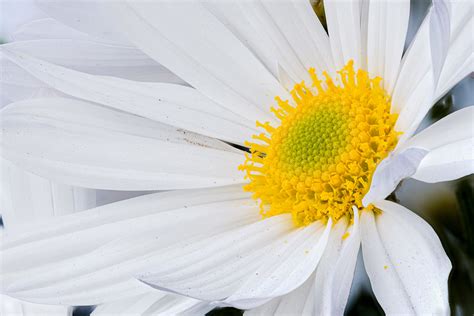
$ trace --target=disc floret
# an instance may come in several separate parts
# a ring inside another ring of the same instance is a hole
[[[261,214],[265,217],[291,212],[296,225],[303,226],[318,220],[339,219],[344,216],[351,217],[353,205],[362,210],[362,199],[369,188],[372,175],[377,165],[396,146],[398,135],[393,128],[398,115],[390,113],[390,98],[380,84],[381,78],[370,78],[367,72],[362,70],[354,71],[353,62],[349,62],[338,74],[339,83],[335,83],[327,73],[323,73],[325,78],[324,82],[319,79],[314,69],[309,70],[313,83],[311,87],[307,87],[304,82],[297,84],[291,92],[292,101],[276,98],[278,106],[271,109],[280,122],[280,126],[273,126],[268,122],[257,122],[257,126],[262,129],[262,133],[253,136],[253,142],[245,142],[250,150],[245,161],[239,168],[245,172],[249,182],[244,189],[253,193],[253,198],[259,202]]]

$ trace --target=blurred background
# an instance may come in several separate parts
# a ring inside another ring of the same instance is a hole
[[[431,224],[437,233],[453,265],[449,283],[450,302],[452,315],[474,315],[474,175],[454,181],[434,184],[425,183],[410,179],[402,182],[391,198],[408,208],[414,211]],[[0,0],[0,43],[8,42],[11,34],[25,23],[34,19],[45,17],[43,13],[36,8],[33,0]],[[384,315],[373,294],[360,257],[359,259],[345,315]],[[463,107],[474,104],[474,77],[473,73],[456,86],[432,108],[422,124],[421,129],[449,114]],[[411,41],[415,33],[431,3],[429,0],[412,0],[410,22],[407,39],[407,44]],[[129,192],[98,191],[97,196],[97,204],[101,205],[131,197],[141,193]],[[324,9],[322,0],[312,0],[313,8],[324,25],[325,23]],[[242,311],[230,308],[212,310],[208,315],[242,315]],[[89,315],[94,307],[75,307],[72,315],[79,316]]]

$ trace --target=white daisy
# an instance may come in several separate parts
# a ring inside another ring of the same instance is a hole
[[[203,313],[214,306],[233,306],[259,314],[343,314],[360,245],[373,290],[385,313],[448,313],[447,281],[451,265],[433,229],[415,214],[395,203],[384,200],[403,178],[411,177],[428,182],[447,181],[473,172],[473,107],[458,111],[418,133],[414,133],[432,104],[472,70],[472,48],[469,44],[472,19],[470,2],[435,2],[410,46],[402,57],[409,15],[409,1],[379,1],[325,2],[329,37],[307,1],[153,2],[149,1],[71,2],[38,1],[52,17],[76,29],[72,31],[49,18],[27,24],[15,37],[22,40],[2,46],[5,94],[15,101],[1,111],[1,157],[17,167],[61,185],[118,190],[168,190],[50,219],[39,227],[24,226],[17,233],[6,233],[2,247],[1,292],[19,299],[44,304],[83,305],[103,304],[95,314],[114,308],[113,301],[135,306],[138,313],[157,312],[164,304],[177,308],[164,313]],[[11,193],[3,195],[8,204],[22,186],[5,181]],[[150,287],[190,297],[166,296],[160,291],[150,291]],[[228,143],[251,147],[248,155]],[[48,29],[43,39],[36,39],[43,29]],[[10,204],[5,211],[14,212],[16,207]]]

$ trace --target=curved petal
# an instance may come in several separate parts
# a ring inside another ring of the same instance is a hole
[[[1,136],[2,157],[34,173],[57,182],[92,188],[126,190],[146,190],[217,186],[243,181],[243,175],[236,169],[242,160],[242,154],[224,143],[185,131],[175,129],[143,118],[112,110],[79,100],[61,98],[27,100],[12,104],[1,111],[2,132]]]
[[[355,265],[360,244],[360,239],[357,215],[354,222],[355,223],[347,233],[350,237],[344,238],[347,227],[347,220],[341,220],[332,228],[326,249],[315,272],[305,283],[290,293],[281,297],[276,298],[265,304],[245,312],[246,315],[342,315],[346,304],[354,271]]]
[[[108,19],[108,13],[111,9],[112,3],[107,1],[73,0],[35,0],[38,7],[51,17],[79,31],[90,35],[102,41],[118,43],[128,43],[127,39],[113,26]]]
[[[257,206],[248,200],[248,194],[243,192],[240,186],[220,188],[156,193],[106,205],[98,208],[60,217],[52,218],[48,222],[20,234],[7,235],[2,242],[2,267],[1,272],[2,290],[9,295],[19,298],[41,303],[55,304],[90,305],[102,303],[149,292],[150,288],[142,283],[133,279],[133,276],[160,266],[177,267],[168,260],[173,252],[177,253],[193,244],[205,244],[210,249],[201,248],[202,255],[209,258],[212,269],[225,269],[225,264],[221,265],[218,259],[207,254],[215,244],[207,242],[257,222],[260,217]],[[278,225],[275,219],[266,224],[276,224],[268,229],[273,230],[273,234],[291,229],[291,221],[280,219]],[[256,242],[260,234],[246,236],[250,243]],[[233,256],[239,253],[235,248],[228,251],[228,255]],[[181,270],[199,267],[195,264],[181,267]],[[266,227],[265,223],[259,222],[257,226]]]
[[[474,173],[474,138],[470,138],[443,146],[429,152],[428,154],[421,162],[412,178],[422,181],[431,183],[454,180],[465,176]]]
[[[270,315],[278,316],[293,315],[304,315],[306,316],[313,315],[314,291],[314,274],[298,288],[286,295],[273,299],[267,303],[249,310],[244,313],[245,316],[255,316],[259,315],[263,316]]]
[[[467,4],[462,1],[451,3],[452,7],[450,18],[450,43],[445,61],[439,56],[433,57],[431,53],[432,48],[436,50],[436,45],[443,45],[438,43],[431,43],[437,39],[445,40],[446,36],[432,36],[436,29],[442,28],[442,24],[433,22],[441,19],[432,16],[437,15],[436,5],[441,5],[443,1],[438,1],[429,11],[404,57],[400,73],[392,97],[392,111],[399,114],[395,129],[404,132],[399,142],[399,147],[414,134],[419,124],[436,100],[456,83],[473,70],[472,65],[473,54],[469,44],[472,25],[472,4]],[[438,63],[443,63],[439,79],[435,78],[435,70],[441,67]],[[419,58],[419,56],[432,56],[429,58]],[[437,82],[437,88],[435,88],[434,82]],[[442,30],[446,32],[446,25]],[[437,63],[433,67],[433,62]]]
[[[474,134],[472,123],[474,116],[474,106],[469,106],[456,111],[446,116],[415,135],[404,144],[403,148],[416,147],[431,150],[462,140],[472,138]]]
[[[287,92],[278,82],[275,78],[245,46],[210,12],[201,4],[194,2],[169,3],[163,2],[131,2],[125,1],[122,3],[114,2],[115,10],[111,15],[116,19],[116,25],[143,51],[176,74],[205,95],[226,107],[239,113],[253,121],[257,119],[263,121],[274,120],[269,111],[270,105],[274,103],[274,97],[278,95],[288,99]]]
[[[360,0],[350,1],[335,1],[325,0],[324,4],[329,34],[330,43],[333,55],[333,58],[336,69],[340,69],[351,60],[354,60],[354,68],[360,68],[362,60],[366,57],[361,55],[361,45],[362,41],[361,28],[361,5]]]
[[[472,159],[472,142],[474,138],[474,131],[472,124],[474,117],[474,107],[470,106],[457,111],[445,117],[409,139],[400,146],[377,166],[371,181],[371,186],[362,203],[366,206],[375,201],[382,200],[390,194],[404,178],[413,177],[427,182],[448,181],[472,173],[473,168]]]
[[[430,45],[430,18],[432,11],[431,9],[421,25],[414,39],[408,49],[403,58],[401,67],[392,96],[392,112],[400,113],[395,126],[395,130],[403,132],[398,144],[402,145],[408,138],[412,136],[421,120],[432,105],[434,94],[434,76],[431,58],[420,58],[420,56],[431,56]]]
[[[57,20],[52,18],[42,18],[33,20],[23,25],[18,29],[11,35],[12,42],[23,41],[35,40],[42,39],[69,39],[86,40],[90,40],[95,39],[84,33],[67,26],[63,24]]]
[[[32,74],[52,87],[67,94],[122,110],[174,126],[209,136],[241,144],[255,133],[252,127],[254,123],[218,105],[192,88],[183,86],[163,83],[145,83],[109,77],[95,76],[54,65],[8,48],[3,46],[2,52],[14,62]]]
[[[453,113],[445,117],[414,136],[414,137],[407,142],[405,146],[415,146],[428,149],[429,151],[419,165],[415,173],[412,177],[419,180],[427,182],[436,182],[453,180],[474,172],[474,130],[472,123],[474,120],[474,106],[469,106]]]
[[[362,246],[364,262],[373,290],[378,301],[387,314],[405,313],[410,314],[448,314],[449,310],[447,280],[451,269],[451,264],[443,249],[438,237],[431,227],[419,217],[407,209],[395,203],[387,201],[381,201],[374,204],[384,212],[374,216],[373,212],[363,212],[361,219],[361,226]]]
[[[329,220],[325,227],[319,221],[304,228],[293,231],[285,237],[274,242],[268,250],[268,254],[262,260],[258,269],[247,278],[235,292],[224,300],[223,303],[243,309],[253,308],[266,302],[273,298],[287,294],[300,286],[308,279],[315,269],[319,262],[325,250],[333,222]]]
[[[354,223],[346,230],[347,223],[342,219],[335,228],[335,232],[332,237],[332,244],[328,246],[323,258],[317,269],[314,285],[315,291],[314,314],[319,315],[343,315],[350,291],[360,246],[359,217],[357,209],[354,209]],[[343,235],[344,231],[346,235]]]
[[[335,74],[328,37],[319,20],[308,1],[289,1],[277,2],[253,1],[240,4],[247,15],[249,22],[257,32],[261,33],[263,38],[270,42],[266,45],[272,49],[275,56],[275,66],[279,65],[291,80],[287,81],[285,87],[292,90],[294,83],[304,80],[311,82],[308,72],[309,68],[314,67],[318,72],[327,71],[332,74]]]
[[[474,53],[471,45],[466,45],[472,41],[472,31],[474,28],[474,18],[472,13],[474,9],[474,4],[470,1],[450,1],[451,12],[450,19],[451,23],[450,28],[450,42],[446,58],[439,78],[434,100],[437,100],[445,94],[456,84],[469,74],[474,71]]]
[[[53,216],[63,215],[91,208],[96,205],[96,191],[55,183],[20,169],[8,162],[2,159],[0,165],[2,169],[0,174],[1,178],[1,186],[0,195],[2,218],[5,229],[9,232],[14,232],[21,231],[23,225],[39,222]]]
[[[368,70],[371,76],[378,76],[383,78],[383,85],[388,94],[392,92],[398,73],[408,27],[410,4],[409,0],[401,1],[370,1],[368,9],[367,61],[368,65]]]
[[[437,86],[440,74],[444,64],[450,43],[450,5],[448,1],[442,0],[434,0],[431,8],[432,12],[430,19],[430,47],[433,71],[433,77],[435,86]]]
[[[213,307],[208,303],[199,301],[191,298],[183,297],[154,290],[150,290],[149,293],[125,298],[119,301],[115,301],[100,305],[92,312],[91,316],[102,316],[121,315],[134,316],[157,315],[203,315],[210,311]]]
[[[186,83],[161,65],[157,63],[139,50],[135,48],[125,46],[94,42],[89,40],[67,39],[44,39],[40,40],[36,40],[16,42],[2,45],[2,51],[11,51],[11,53],[30,55],[48,62],[91,74],[111,76],[133,80],[184,84]]]
[[[367,192],[362,201],[364,206],[367,206],[371,203],[385,199],[388,195],[396,189],[401,180],[411,176],[416,172],[417,168],[424,157],[428,154],[428,150],[421,148],[409,148],[400,152],[393,152],[378,165],[372,177],[369,191]]]
[[[72,316],[72,307],[67,306],[53,305],[46,305],[36,304],[18,300],[8,296],[4,295],[0,295],[0,314],[6,316]]]

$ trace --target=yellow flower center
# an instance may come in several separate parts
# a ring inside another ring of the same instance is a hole
[[[362,199],[369,189],[372,175],[377,165],[396,146],[398,135],[393,128],[398,115],[390,113],[390,98],[380,84],[381,78],[371,79],[366,71],[360,70],[355,73],[352,61],[338,72],[341,83],[335,84],[327,73],[323,73],[325,82],[318,79],[314,69],[309,70],[313,83],[312,88],[305,86],[304,82],[296,85],[291,92],[293,103],[276,98],[279,107],[271,109],[281,123],[278,127],[267,123],[257,122],[257,126],[262,128],[262,134],[252,136],[254,141],[245,143],[251,149],[244,163],[239,168],[246,172],[246,177],[251,181],[243,188],[253,193],[253,198],[259,201],[261,214],[265,217],[286,213],[291,213],[297,226],[307,225],[315,221],[331,219],[337,220],[344,216],[352,218],[352,206],[362,209]]]

